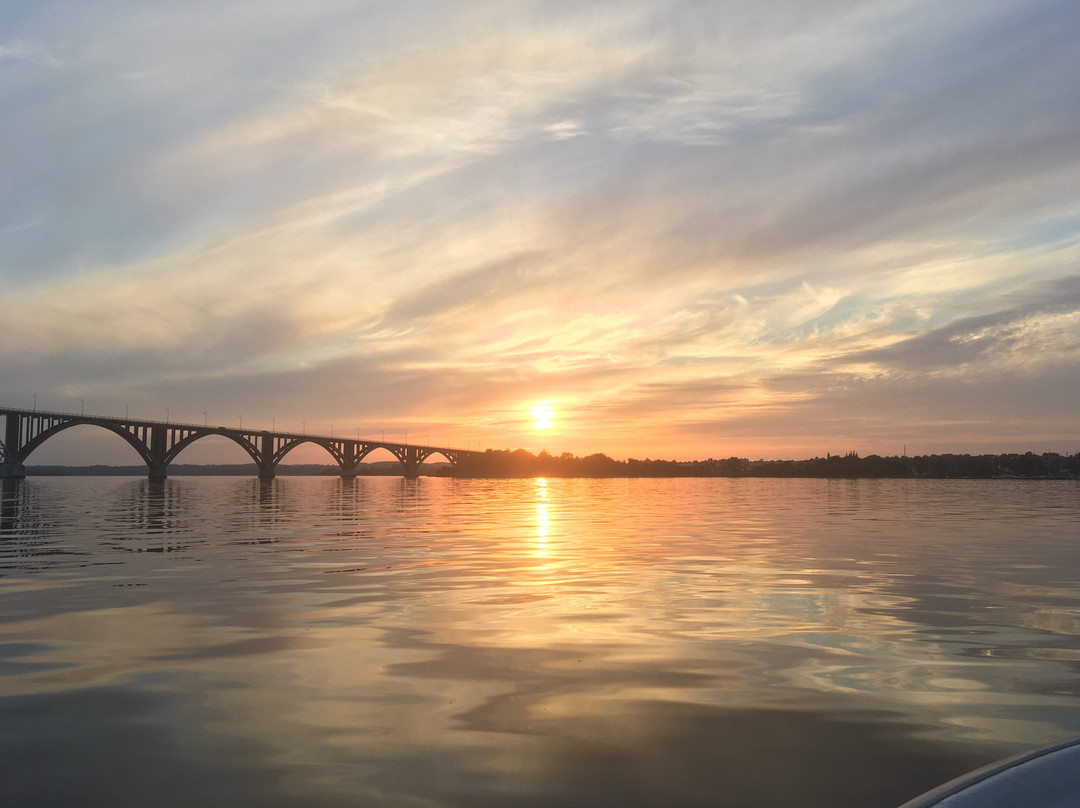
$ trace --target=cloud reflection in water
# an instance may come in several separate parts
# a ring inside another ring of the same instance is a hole
[[[159,804],[190,804],[206,788],[238,805],[709,805],[890,806],[983,761],[1080,731],[1075,546],[1063,538],[1078,514],[1072,488],[987,482],[698,480],[510,481],[279,479],[269,486],[246,480],[171,480],[152,497],[141,480],[32,480],[5,494],[0,601],[0,747],[17,774],[0,787],[5,804],[70,801],[76,793],[101,795],[102,804],[131,804],[160,786]],[[76,760],[60,777],[46,762]]]

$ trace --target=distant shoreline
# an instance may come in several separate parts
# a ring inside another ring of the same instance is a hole
[[[1063,455],[1056,453],[983,455],[953,454],[883,457],[875,454],[860,458],[856,452],[799,460],[752,460],[736,457],[691,461],[637,460],[618,461],[599,453],[580,458],[565,454],[555,457],[543,452],[536,456],[526,451],[489,451],[481,455],[461,458],[454,473],[460,477],[719,477],[867,479],[893,478],[904,479],[1080,479],[1080,455]]]
[[[798,460],[751,460],[744,458],[711,459],[698,461],[634,460],[618,461],[599,453],[582,458],[565,453],[557,457],[542,452],[538,455],[522,450],[490,450],[453,466],[444,462],[432,462],[422,465],[423,476],[453,476],[461,478],[635,478],[718,477],[864,479],[991,479],[1080,480],[1080,454],[1034,453],[990,455],[945,454],[908,457],[859,456],[854,453]],[[26,465],[26,476],[147,476],[144,465],[98,466]],[[169,466],[169,476],[254,476],[258,471],[252,463],[233,464],[174,464]],[[329,464],[278,465],[277,476],[339,476],[339,466]],[[358,476],[401,476],[401,465],[396,461],[359,464]]]

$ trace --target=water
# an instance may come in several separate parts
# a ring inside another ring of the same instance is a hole
[[[943,781],[996,758],[1080,734],[1080,490],[1072,482],[861,480],[504,480],[280,478],[268,484],[244,478],[179,478],[155,487],[143,479],[33,478],[3,488],[0,525],[0,803],[6,806],[578,806],[894,806]]]

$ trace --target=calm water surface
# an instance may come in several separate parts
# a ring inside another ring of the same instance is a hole
[[[33,478],[4,487],[0,515],[0,802],[6,806],[565,806],[894,806],[944,780],[1002,756],[1080,734],[1080,488],[1074,483],[1010,481],[640,480],[503,480],[280,478],[268,484],[241,478],[178,478],[158,486],[127,478]]]

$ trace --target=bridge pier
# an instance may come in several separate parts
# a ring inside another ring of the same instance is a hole
[[[417,479],[420,475],[420,467],[424,458],[419,448],[406,446],[399,457],[403,467],[403,476],[407,479]]]
[[[358,466],[361,461],[361,454],[362,448],[359,443],[352,441],[346,441],[342,444],[341,457],[339,461],[341,471],[340,475],[342,479],[355,479],[357,476],[357,470]]]
[[[20,445],[21,425],[21,420],[19,416],[8,415],[5,420],[5,432],[4,441],[0,443],[0,479],[20,479],[25,477],[25,469],[24,464],[18,461],[16,453]]]
[[[274,461],[275,445],[273,436],[268,432],[264,431],[261,436],[260,456],[258,462],[258,476],[260,480],[268,480],[273,479],[276,475],[276,466]]]
[[[148,478],[152,480],[163,480],[167,478],[167,429],[165,425],[158,424],[152,426],[149,431],[149,454],[147,458],[148,472]]]
[[[26,477],[24,464],[11,462],[0,463],[0,479],[22,479]]]

